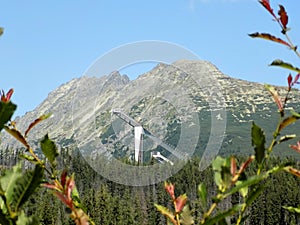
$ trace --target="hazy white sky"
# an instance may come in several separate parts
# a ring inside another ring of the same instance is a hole
[[[146,40],[158,40],[170,42],[180,45],[194,52],[202,59],[210,61],[218,67],[221,71],[230,76],[253,81],[284,85],[289,71],[277,68],[271,68],[267,66],[273,59],[280,58],[299,66],[299,59],[290,51],[286,47],[260,40],[251,39],[246,34],[256,32],[268,32],[281,37],[280,30],[278,26],[267,12],[256,0],[189,0],[173,1],[169,0],[161,1],[156,0],[148,1],[112,1],[87,0],[45,1],[30,0],[24,1],[11,0],[1,2],[0,25],[5,28],[5,33],[0,39],[0,63],[1,67],[0,84],[0,89],[7,90],[12,87],[16,90],[13,99],[19,106],[18,115],[22,114],[33,109],[46,98],[49,92],[75,77],[80,77],[95,59],[112,49],[130,42]],[[295,44],[300,43],[300,17],[299,12],[300,2],[293,0],[278,1],[270,0],[275,12],[278,10],[278,4],[283,4],[290,17],[288,26],[292,28],[290,35]],[[149,68],[149,65],[129,68],[126,72],[133,76]]]

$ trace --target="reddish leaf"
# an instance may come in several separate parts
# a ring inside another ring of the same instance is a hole
[[[68,171],[64,170],[61,175],[61,184],[63,188],[65,187],[67,176],[67,172]]]
[[[57,190],[55,191],[60,191],[59,187],[56,186],[56,185],[48,183],[44,183],[43,185],[42,183],[42,186],[47,188]]]
[[[68,200],[67,197],[63,194],[60,192],[54,192],[54,196],[55,194],[65,205],[69,206],[70,204],[69,198]]]
[[[46,114],[41,116],[40,117],[30,124],[25,132],[25,137],[27,137],[27,135],[32,128],[40,122],[50,117],[52,115],[50,114]]]
[[[287,78],[288,83],[288,87],[291,88],[293,85],[292,79],[293,79],[291,74],[289,74],[289,76]]]
[[[299,84],[298,79],[299,81],[300,75],[300,73],[298,73],[295,77],[293,82],[293,86],[295,84]]]
[[[255,32],[257,33],[248,34],[250,37],[255,38],[260,38],[268,40],[282,44],[287,46],[292,49],[292,46],[287,42],[281,39],[267,33],[261,33]]]
[[[269,0],[259,0],[259,4],[260,2],[263,6],[264,7],[265,7],[274,18],[277,19],[275,14],[274,14],[273,10],[270,5]]]
[[[71,193],[72,195],[72,190],[73,190],[75,186],[75,182],[74,175],[73,175],[67,179],[66,184],[66,189],[67,187],[66,191],[67,199],[71,202],[72,202]]]
[[[236,163],[236,159],[233,157],[231,157],[231,175],[234,177],[236,174],[236,170],[237,168]]]
[[[14,91],[15,90],[11,89],[7,92],[6,97],[9,102],[10,100],[12,95]]]
[[[290,149],[291,148],[297,152],[300,153],[300,140],[299,142],[298,140],[297,145],[290,145]]]
[[[174,201],[175,198],[174,189],[175,189],[175,185],[174,185],[170,183],[165,182],[165,186],[164,184],[166,190]]]
[[[284,34],[287,28],[286,26],[288,22],[288,16],[286,12],[284,7],[281,5],[279,5],[280,9],[279,8],[278,15],[281,17],[279,18],[281,23],[284,29],[283,32]]]
[[[187,196],[188,195],[184,194],[176,198],[175,203],[175,209],[176,213],[182,212],[181,211],[184,207],[187,201]]]
[[[248,166],[255,158],[255,156],[250,156],[247,160],[247,161],[242,164],[238,172],[240,175]]]
[[[6,126],[3,128],[10,134],[23,144],[28,150],[30,147],[23,135],[17,130],[13,128],[10,128]]]
[[[15,90],[11,89],[5,94],[3,90],[2,89],[1,100],[3,102],[7,102],[5,103],[9,102],[14,91]]]
[[[279,112],[283,112],[283,106],[280,98],[276,89],[272,86],[266,84],[265,87],[271,94],[272,95],[274,100],[278,107],[279,111]]]

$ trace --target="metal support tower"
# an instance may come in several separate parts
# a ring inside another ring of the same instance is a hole
[[[154,141],[154,142],[162,147],[175,156],[179,159],[187,159],[187,156],[182,153],[178,151],[172,146],[166,143],[161,140],[156,136],[149,131],[143,128],[141,124],[130,117],[123,112],[119,109],[114,109],[113,108],[112,113],[116,115],[134,128],[135,144],[135,161],[139,163],[143,163],[143,135],[145,135]],[[172,164],[173,166],[173,162],[172,162],[160,153],[159,154],[153,154],[157,157],[154,158],[159,158]]]

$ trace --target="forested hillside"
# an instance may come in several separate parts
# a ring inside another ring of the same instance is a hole
[[[98,224],[105,225],[115,224],[120,225],[126,225],[130,224],[143,225],[166,224],[165,217],[158,212],[154,206],[154,203],[162,203],[170,207],[172,203],[164,189],[163,183],[144,187],[133,187],[116,184],[103,178],[92,169],[89,166],[79,154],[69,155],[67,151],[63,151],[60,157],[60,165],[69,168],[70,172],[75,172],[77,187],[79,190],[82,202],[91,218]],[[246,224],[287,224],[291,225],[300,223],[300,218],[281,207],[287,205],[297,207],[300,197],[300,189],[294,187],[300,187],[300,180],[288,173],[281,172],[271,177],[264,185],[266,185],[265,191],[261,195],[254,203],[248,211],[249,219]],[[199,183],[204,182],[207,186],[210,198],[217,193],[213,192],[217,190],[214,182],[212,169],[210,168],[202,172],[199,171],[199,159],[193,157],[179,173],[168,180],[176,184],[176,194],[187,193],[189,199],[188,203],[193,210],[193,215],[197,223],[201,217],[201,210],[199,206],[199,201],[197,189]],[[26,209],[28,214],[36,215],[42,224],[49,225],[70,224],[74,224],[65,212],[67,210],[51,192],[41,187],[37,195],[31,198]],[[0,165],[7,165],[2,168],[9,167],[18,161],[18,157],[14,154],[10,154],[10,156],[1,158]],[[240,198],[239,194],[235,194],[230,198],[226,199],[221,205],[223,210],[238,202]],[[286,159],[272,158],[269,163],[269,166],[287,163],[296,164],[292,158]],[[254,168],[249,167],[246,174],[254,173]],[[231,217],[231,222],[235,221],[235,217]]]

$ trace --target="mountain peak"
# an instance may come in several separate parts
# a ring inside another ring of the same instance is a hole
[[[261,111],[265,120],[271,111],[270,105],[274,103],[261,84],[235,79],[225,75],[210,62],[199,60],[179,60],[169,65],[160,63],[150,71],[132,81],[125,75],[121,75],[118,71],[114,71],[108,75],[99,77],[91,77],[85,76],[74,79],[62,85],[50,93],[46,99],[34,110],[17,119],[17,127],[21,132],[25,131],[30,123],[43,114],[51,112],[54,116],[36,126],[29,134],[28,140],[36,140],[41,138],[47,133],[60,144],[69,143],[72,138],[76,137],[78,143],[82,146],[96,139],[106,143],[125,142],[129,141],[130,128],[125,128],[113,137],[111,124],[115,119],[111,113],[113,108],[120,108],[133,118],[149,127],[160,138],[176,141],[170,132],[176,130],[179,125],[189,117],[187,116],[177,116],[181,113],[194,112],[200,115],[212,112],[208,103],[208,99],[212,98],[210,90],[216,87],[216,81],[219,85],[216,94],[223,97],[227,112],[230,116],[230,122],[238,124],[249,121],[253,118],[254,113]],[[6,134],[1,137],[1,146],[3,150],[8,146],[14,146],[17,142]],[[116,153],[112,143],[110,149],[112,155]],[[182,97],[184,95],[191,98],[189,103]],[[129,151],[127,147],[125,152],[118,154],[127,155]],[[115,140],[118,135],[124,139]]]

